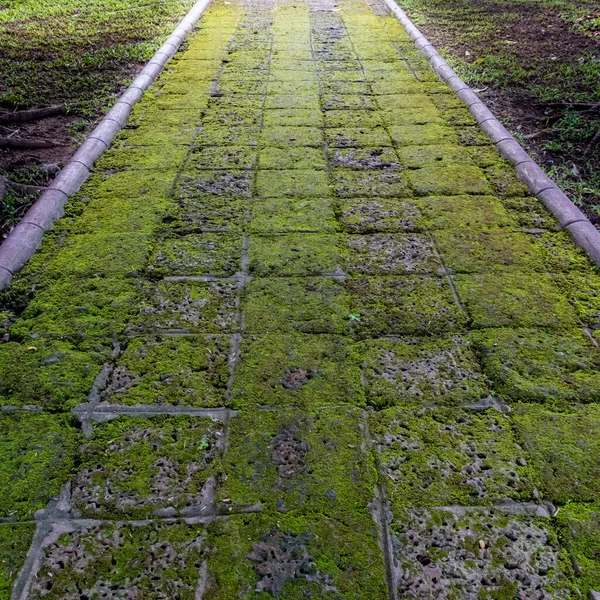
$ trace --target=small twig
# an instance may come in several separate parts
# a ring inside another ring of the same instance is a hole
[[[37,140],[21,138],[0,137],[0,148],[28,149],[43,148],[49,148],[61,145],[47,140]]]
[[[0,114],[0,124],[7,124],[27,122],[33,121],[65,113],[67,108],[63,105],[57,105],[44,108],[25,110]]]

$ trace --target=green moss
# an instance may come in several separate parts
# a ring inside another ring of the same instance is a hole
[[[493,228],[480,231],[458,228],[441,230],[434,233],[435,242],[446,267],[456,272],[465,273],[488,272],[496,270],[503,270],[508,267],[515,267],[522,271],[537,272],[543,271],[543,264],[539,253],[531,241],[530,236],[512,230],[508,228]]]
[[[246,336],[243,340],[233,388],[233,408],[262,405],[275,406],[314,407],[341,404],[364,406],[364,394],[361,383],[357,356],[349,341],[343,337],[324,335],[278,335]]]
[[[52,283],[37,293],[22,314],[20,319],[10,328],[11,335],[19,339],[29,336],[50,334],[77,337],[100,335],[108,335],[122,332],[129,317],[135,311],[137,295],[135,282],[131,279],[99,278],[76,280],[72,278],[65,278]]]
[[[286,95],[283,94],[279,95],[267,95],[264,102],[264,109],[298,109],[312,111],[318,111],[320,107],[319,104],[319,96],[315,95]]]
[[[416,204],[408,200],[401,202],[391,199],[366,199],[350,199],[339,202],[336,210],[337,216],[344,230],[350,233],[390,233],[416,231],[421,229],[423,220],[419,209]]]
[[[231,419],[229,444],[224,463],[224,481],[218,491],[218,499],[221,503],[221,510],[235,512],[259,505],[268,512],[304,514],[315,513],[332,517],[347,525],[358,524],[363,521],[368,504],[372,501],[377,476],[372,455],[363,449],[361,433],[361,410],[337,407],[308,413],[292,411],[254,411],[238,413]]]
[[[265,127],[320,127],[323,121],[323,117],[321,111],[317,109],[312,110],[304,108],[297,109],[286,108],[273,109],[265,110],[263,114],[263,123]],[[291,77],[296,77],[297,71],[280,71],[283,73],[289,73]]]
[[[239,107],[213,102],[210,107],[203,111],[202,122],[204,126],[219,127],[233,128],[237,130],[240,128],[253,130],[261,124],[261,111],[255,107]],[[232,145],[237,145],[234,141]]]
[[[420,146],[434,144],[456,144],[457,138],[454,129],[446,126],[433,123],[429,123],[421,125],[413,125],[393,126],[389,128],[390,134],[395,145],[399,147],[410,145],[415,145]]]
[[[354,330],[358,335],[380,336],[393,335],[435,334],[463,330],[467,322],[466,314],[457,306],[447,280],[441,277],[407,276],[400,278],[360,278],[347,281],[347,289],[351,296],[352,314],[359,316],[351,322]]]
[[[331,175],[332,186],[337,196],[341,198],[354,198],[381,197],[398,198],[411,196],[411,190],[406,175],[392,171],[380,170],[373,170],[353,171],[345,169],[334,169]]]
[[[560,226],[556,220],[536,197],[525,197],[523,198],[505,198],[501,200],[503,204],[518,224],[523,227],[529,229],[547,229],[551,231],[560,231]]]
[[[357,128],[329,128],[325,130],[325,137],[329,147],[345,148],[346,147],[361,147],[366,148],[377,147],[379,148],[391,146],[391,140],[384,128],[380,126],[370,128],[365,127]]]
[[[381,473],[393,506],[474,506],[488,505],[507,497],[517,500],[529,501],[534,499],[534,491],[539,484],[539,477],[534,467],[529,465],[511,430],[511,422],[506,416],[496,411],[482,412],[440,408],[409,411],[404,408],[389,409],[373,415],[370,428],[379,449]],[[403,395],[400,387],[397,394]]]
[[[423,405],[429,402],[454,405],[459,403],[476,402],[490,394],[483,375],[467,339],[458,335],[434,340],[427,338],[389,338],[370,340],[361,344],[361,350],[364,357],[363,374],[369,403],[378,407],[398,405],[406,407]]]
[[[396,170],[400,167],[398,159],[395,152],[392,148],[384,147],[369,147],[365,148],[333,148],[328,150],[328,156],[331,167],[348,168],[356,170],[366,170],[375,168],[382,169]]]
[[[95,164],[95,168],[101,170],[151,170],[155,171],[176,169],[182,165],[184,161],[187,149],[183,146],[167,146],[149,145],[147,146],[117,147],[110,149],[98,159]]]
[[[260,131],[258,126],[238,126],[224,127],[223,124],[216,122],[210,122],[199,130],[195,137],[195,144],[202,146],[256,146],[258,142]]]
[[[493,274],[457,275],[454,279],[459,297],[465,305],[475,328],[512,326],[523,327],[545,326],[564,329],[575,326],[577,322],[575,313],[555,286],[550,278],[542,273],[528,274],[512,271],[506,271]]]
[[[245,146],[205,146],[194,148],[189,157],[188,169],[192,172],[194,168],[201,170],[206,169],[250,169],[254,168],[257,158],[257,149]]]
[[[80,438],[70,415],[51,415],[20,411],[0,415],[0,435],[2,439],[0,446],[0,517],[16,519],[32,519],[37,510],[45,507],[50,498],[58,494],[62,485],[68,480],[75,461],[75,455]]]
[[[374,97],[368,96],[338,95],[332,94],[323,94],[320,96],[322,109],[326,111],[331,110],[377,110],[377,104]]]
[[[479,125],[474,126],[463,126],[454,128],[458,137],[458,140],[461,145],[468,146],[491,146],[492,143],[488,135],[483,131]]]
[[[326,170],[326,164],[322,149],[318,148],[302,147],[294,147],[282,148],[269,147],[261,149],[259,157],[259,164],[261,169],[268,170],[283,170],[285,171],[294,169],[299,170]]]
[[[553,273],[578,271],[597,272],[594,268],[592,262],[583,249],[575,245],[569,234],[565,231],[559,232],[538,232],[531,236],[534,244],[542,257],[547,271]]]
[[[472,340],[481,359],[485,373],[491,380],[497,392],[508,400],[563,405],[573,401],[588,402],[597,401],[600,396],[600,354],[590,340],[579,329],[561,333],[554,333],[533,329],[515,329],[501,328],[472,333]]]
[[[306,127],[268,126],[262,129],[260,137],[260,144],[264,147],[271,147],[286,148],[299,146],[302,147],[311,147],[320,148],[323,144],[322,134],[320,128]]]
[[[483,195],[490,194],[491,190],[482,172],[478,167],[462,164],[443,166],[431,166],[409,171],[408,178],[416,194],[420,196],[439,195],[449,195],[474,194]]]
[[[141,298],[138,315],[130,321],[129,330],[137,332],[150,332],[160,330],[193,333],[219,333],[236,331],[238,327],[237,318],[237,285],[232,282],[223,282],[207,283],[195,281],[161,281],[154,284],[146,283],[141,288]]]
[[[257,192],[259,197],[264,198],[281,198],[285,197],[298,198],[323,198],[329,196],[329,188],[326,174],[322,171],[300,170],[260,170],[257,175]]]
[[[586,271],[575,270],[565,273],[558,273],[553,275],[553,278],[562,292],[576,311],[579,317],[585,325],[595,330],[600,329],[600,277],[595,270],[590,269]]]
[[[39,338],[23,345],[13,342],[0,344],[0,404],[7,406],[37,405],[53,410],[65,410],[85,401],[95,379],[110,354],[111,349],[107,341],[99,340],[85,341],[76,345],[65,340]]]
[[[539,406],[518,406],[515,412],[515,424],[525,446],[542,476],[544,496],[549,500],[562,504],[568,503],[574,500],[580,502],[596,502],[600,491],[600,443],[597,433],[600,422],[600,408],[596,405],[592,404],[585,406],[572,406],[564,413],[558,413]]]
[[[376,128],[382,124],[381,117],[379,112],[368,110],[329,110],[324,113],[324,123],[326,128],[355,129],[363,129]]]
[[[24,562],[35,531],[35,524],[0,524],[0,600],[10,600],[12,591],[12,587],[21,568]]]
[[[438,144],[434,145],[426,145],[422,146],[414,145],[403,146],[396,149],[401,165],[410,169],[420,169],[424,167],[432,166],[445,167],[451,165],[469,165],[470,161],[469,156],[465,148],[457,145]]]
[[[249,170],[209,170],[189,169],[180,174],[175,191],[176,196],[183,196],[187,198],[213,196],[214,201],[219,202],[218,198],[224,196],[244,198],[249,198],[251,194],[252,174]]]
[[[156,104],[157,109],[166,114],[181,115],[181,123],[162,123],[153,119],[144,120],[136,128],[127,128],[120,133],[116,140],[126,146],[135,147],[158,146],[162,148],[179,145],[184,146],[189,146],[193,139],[195,130],[200,116],[198,107],[196,115],[187,113],[190,107],[182,103],[180,106],[181,110],[168,110],[177,107],[160,105]],[[169,98],[177,98],[175,95]]]
[[[522,197],[528,195],[529,191],[526,185],[520,181],[513,167],[509,162],[499,159],[496,164],[490,166],[485,169],[486,176],[492,185],[496,194],[502,197]]]

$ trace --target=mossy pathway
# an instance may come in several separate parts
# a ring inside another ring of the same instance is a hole
[[[576,599],[600,588],[600,355],[595,331],[600,327],[600,276],[499,156],[452,91],[439,82],[398,23],[378,0],[246,0],[215,1],[182,51],[136,109],[132,119],[4,299],[0,351],[0,599],[35,599],[157,598],[206,600],[271,598],[507,600]]]

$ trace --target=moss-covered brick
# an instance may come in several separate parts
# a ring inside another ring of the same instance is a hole
[[[288,81],[277,81],[273,80],[269,81],[267,88],[267,94],[272,95],[287,95],[291,94],[304,95],[315,95],[318,93],[317,84],[313,73],[311,78]]]
[[[381,117],[379,112],[370,110],[329,110],[323,113],[324,122],[325,128],[354,129],[371,129],[382,125]]]
[[[256,128],[260,126],[261,122],[261,110],[254,107],[233,107],[226,105],[214,104],[202,112],[202,126],[214,128],[221,127],[231,128],[244,131],[249,130],[254,132],[252,136],[256,135]],[[233,145],[237,144],[234,140]]]
[[[228,79],[224,79],[220,78],[215,88],[213,93],[226,95],[235,94],[253,94],[257,96],[257,101],[260,101],[262,96],[266,93],[267,87],[267,79],[246,79],[242,80]]]
[[[244,228],[248,216],[247,199],[237,196],[226,195],[222,196],[216,196],[194,192],[189,188],[185,191],[181,186],[178,190],[178,206],[170,208],[165,214],[164,219],[170,226],[172,230],[181,233],[220,231],[238,231]]]
[[[508,515],[491,509],[480,510],[407,508],[396,510],[390,527],[392,538],[399,541],[393,550],[394,560],[403,567],[397,581],[397,592],[400,597],[445,597],[449,599],[476,598],[482,600],[512,600],[516,598],[550,597],[556,600],[567,600],[578,596],[570,583],[571,569],[566,552],[560,547],[555,530],[547,518]]]
[[[362,406],[365,402],[360,376],[359,358],[346,337],[325,335],[275,335],[247,336],[243,339],[233,387],[233,408],[241,408],[255,406],[291,406],[302,408],[347,404],[351,406]]]
[[[333,148],[383,148],[391,146],[391,140],[386,131],[383,127],[378,126],[373,128],[329,128],[325,129],[325,138],[329,146]]]
[[[211,494],[220,470],[220,451],[224,434],[222,424],[209,419],[179,415],[148,418],[121,417],[110,422],[94,425],[92,435],[81,448],[77,471],[71,485],[73,506],[83,516],[89,518],[141,518],[156,515],[194,514],[208,511]]]
[[[439,144],[441,145],[410,145],[399,147],[396,150],[401,165],[410,169],[421,169],[425,167],[446,167],[451,165],[472,166],[469,156],[465,148],[457,145]]]
[[[75,235],[68,238],[64,245],[46,267],[45,276],[49,280],[67,277],[78,278],[100,277],[105,276],[124,277],[133,275],[142,270],[145,266],[151,245],[151,238],[145,234],[94,233]]]
[[[259,163],[260,169],[269,170],[326,170],[326,164],[322,148],[302,147],[291,147],[285,148],[267,147],[260,150],[259,159]]]
[[[600,407],[594,404],[584,406],[571,405],[563,413],[555,412],[541,406],[531,406],[521,405],[516,408],[514,417],[517,430],[525,447],[542,475],[544,498],[562,504],[573,502],[597,502],[600,491],[600,440],[597,433],[600,422]]]
[[[271,199],[257,202],[252,205],[252,218],[249,225],[250,232],[257,233],[319,232],[335,232],[338,228],[331,201],[327,199],[304,199],[300,200],[288,199]]]
[[[373,414],[370,425],[370,431],[378,448],[381,474],[386,484],[388,495],[395,506],[417,507],[489,505],[507,498],[515,500],[530,501],[536,497],[535,491],[540,483],[537,471],[515,439],[509,417],[494,410],[483,412],[460,409],[431,408],[408,411],[403,407],[389,409]]]
[[[297,127],[267,126],[262,129],[260,137],[260,144],[264,147],[271,147],[286,148],[299,146],[300,147],[311,147],[320,148],[323,144],[321,129],[312,127]]]
[[[372,96],[359,96],[336,94],[323,94],[320,96],[322,109],[326,111],[333,110],[350,110],[354,111],[359,110],[377,110],[377,105]]]
[[[205,527],[198,525],[188,525],[178,521],[161,520],[153,522],[114,523],[86,521],[77,529],[71,524],[55,525],[56,532],[51,541],[44,549],[38,576],[33,583],[29,596],[33,599],[60,599],[85,596],[94,598],[109,594],[126,597],[133,594],[149,597],[178,595],[181,600],[194,600],[200,577],[199,570],[203,561],[203,542],[206,536]]]
[[[526,196],[529,192],[527,187],[524,183],[520,181],[513,166],[507,161],[498,158],[498,162],[486,168],[485,169],[486,176],[492,185],[496,194],[502,197],[521,197]]]
[[[206,169],[250,169],[254,168],[257,158],[257,149],[249,146],[202,146],[196,148],[190,153],[188,166],[188,170],[192,172],[194,168],[201,170]]]
[[[364,357],[363,373],[367,387],[367,398],[370,404],[379,407],[391,406],[418,407],[430,402],[452,405],[459,403],[476,402],[489,394],[484,377],[473,353],[468,340],[460,335],[433,340],[428,338],[386,338],[366,341],[360,346]]]
[[[576,313],[549,277],[541,273],[523,273],[513,270],[507,270],[502,272],[478,274],[459,274],[453,277],[459,297],[466,307],[475,328],[514,326],[521,327],[549,327],[565,329],[577,325]]]
[[[306,234],[295,234],[264,236],[253,236],[250,245],[250,271],[253,275],[261,277],[272,276],[321,275],[341,272],[345,263],[344,237],[332,234],[304,233]]]
[[[143,199],[146,203],[155,201],[162,202],[169,198],[169,193],[175,179],[176,171],[148,171],[128,171],[118,172],[103,178],[94,179],[93,185],[97,185],[93,192],[92,199],[119,198],[126,200]]]
[[[132,147],[140,147],[157,146],[162,147],[179,145],[185,147],[189,146],[193,140],[195,130],[200,117],[200,112],[198,108],[195,114],[189,114],[181,110],[161,110],[162,113],[181,114],[181,120],[179,124],[170,124],[168,121],[164,123],[155,120],[143,121],[141,125],[123,130],[117,138],[117,142],[121,142],[124,145]],[[188,109],[190,108],[182,104],[181,109]]]
[[[455,127],[454,129],[458,138],[459,143],[464,146],[491,146],[492,143],[488,135],[483,131],[479,125],[474,126],[465,126]]]
[[[388,126],[399,126],[433,124],[444,125],[443,116],[435,107],[426,104],[423,108],[414,106],[410,108],[394,109],[385,109],[380,111],[383,122]],[[382,103],[386,102],[382,100]]]
[[[281,83],[296,84],[302,82],[311,82],[316,81],[316,76],[313,69],[303,71],[301,70],[291,70],[278,68],[276,69],[271,68],[269,72],[269,84]],[[317,93],[316,91],[310,93]],[[274,85],[273,89],[276,89]]]
[[[397,277],[366,277],[349,280],[346,285],[351,297],[352,314],[356,316],[352,321],[353,329],[360,335],[378,336],[389,335],[438,334],[443,332],[460,331],[466,326],[467,320],[466,314],[457,306],[450,287],[446,279],[442,277],[420,276],[406,276],[401,278]]]
[[[240,268],[241,263],[242,243],[241,236],[227,233],[200,233],[165,239],[157,244],[150,259],[147,272],[153,276],[175,276],[208,275],[225,277],[234,275]]]
[[[478,123],[466,107],[453,108],[443,111],[442,115],[444,120],[448,125],[455,126],[474,126]]]
[[[412,93],[414,94],[384,95],[378,97],[379,107],[383,112],[400,111],[407,109],[414,109],[416,106],[428,112],[436,109],[430,97],[423,93]],[[409,131],[413,129],[417,131],[439,131],[439,125],[424,125],[419,127],[405,127],[401,131]],[[442,126],[442,131],[447,132],[449,128]],[[440,139],[437,143],[443,143]]]
[[[110,403],[126,405],[153,404],[209,407],[222,406],[226,403],[225,393],[229,377],[229,357],[231,350],[230,340],[225,336],[208,336],[178,337],[145,336],[131,339],[109,373],[104,386],[100,393],[100,399]]]
[[[96,377],[102,370],[103,365],[110,355],[111,347],[107,341],[97,340],[86,340],[76,344],[65,340],[39,338],[23,344],[12,342],[0,344],[0,404],[7,406],[35,405],[54,410],[65,410],[85,401]]]
[[[219,123],[209,123],[202,126],[195,137],[195,143],[199,146],[225,146],[229,145],[242,146],[257,146],[260,132],[259,126],[248,126],[226,127]]]
[[[322,126],[323,118],[321,111],[317,109],[312,110],[308,109],[294,109],[283,108],[277,109],[263,110],[263,123],[265,127],[285,126],[286,127],[318,127]]]
[[[151,332],[155,330],[173,330],[190,333],[220,333],[236,331],[238,327],[237,318],[237,284],[228,281],[207,283],[198,281],[161,281],[157,283],[146,283],[141,286],[140,294],[141,298],[137,316],[131,319],[128,329],[133,332]]]
[[[322,93],[328,95],[348,94],[362,96],[366,96],[371,95],[371,87],[367,82],[353,81],[344,81],[334,80],[332,81],[321,81],[320,88]]]
[[[8,414],[0,414],[0,436],[2,440],[0,444],[0,518],[6,518],[31,520],[38,509],[44,508],[51,497],[59,494],[61,486],[67,482],[75,462],[75,455],[81,438],[70,415],[59,415],[39,414],[26,411],[16,411]]]
[[[347,169],[334,169],[331,176],[333,189],[338,197],[344,198],[367,197],[406,197],[411,195],[411,189],[405,174],[386,170],[367,170],[355,171]]]
[[[570,236],[567,231],[555,232],[539,232],[532,233],[531,240],[542,257],[546,270],[553,273],[578,271],[585,272],[592,272],[596,274],[591,261],[584,250],[574,244]]]
[[[574,568],[578,588],[584,595],[592,590],[596,591],[600,590],[600,503],[590,504],[572,503],[561,508],[555,518],[558,524],[559,537],[561,542],[568,552]]]
[[[78,280],[67,278],[51,283],[36,294],[10,330],[11,335],[19,339],[41,335],[58,335],[72,337],[82,337],[102,335],[106,336],[122,332],[131,314],[135,313],[137,296],[137,287],[133,279],[101,278],[94,278]]]
[[[409,200],[381,199],[361,198],[363,199],[350,199],[339,202],[336,210],[338,219],[346,232],[363,234],[376,233],[389,233],[419,231],[422,227],[423,219],[419,209],[415,203]]]
[[[193,197],[216,196],[241,197],[245,198],[250,197],[251,193],[253,174],[247,170],[208,170],[190,169],[183,172],[178,179],[175,189],[175,197]]]
[[[101,170],[152,170],[156,171],[177,169],[183,164],[187,151],[187,147],[172,145],[167,147],[158,145],[117,147],[109,150],[96,161],[95,168]]]
[[[300,95],[291,95],[280,94],[276,95],[269,95],[265,97],[264,105],[264,109],[297,109],[315,111],[319,110],[319,96],[306,94]]]
[[[384,147],[369,148],[333,148],[328,150],[328,156],[331,166],[359,170],[382,169],[394,170],[399,168],[399,161],[393,149]]]
[[[553,333],[535,329],[517,329],[499,328],[472,333],[472,339],[486,374],[497,392],[509,401],[534,402],[563,406],[573,401],[586,402],[597,401],[600,397],[600,352],[582,332],[577,329],[562,333]]]
[[[315,61],[314,64],[315,68],[318,73],[323,72],[350,71],[361,70],[361,62],[357,59],[347,59],[345,60],[327,60]]]
[[[319,198],[328,197],[330,193],[326,174],[322,171],[308,170],[260,170],[257,175],[257,193],[259,197],[264,198],[290,197],[295,198]]]
[[[493,228],[482,230],[462,228],[437,230],[433,236],[445,266],[455,272],[464,273],[473,273],[503,270],[509,267],[516,267],[520,271],[539,272],[545,270],[539,253],[531,242],[530,236],[508,228]]]
[[[207,544],[216,549],[208,558],[207,592],[212,600],[223,600],[243,596],[248,600],[259,600],[272,597],[296,599],[314,597],[329,599],[357,600],[366,597],[376,600],[388,598],[382,554],[378,544],[375,524],[366,511],[359,525],[347,526],[337,520],[315,515],[245,515],[217,521],[212,525]]]
[[[327,278],[274,278],[272,279],[255,279],[245,289],[242,304],[246,330],[252,333],[292,333],[296,332],[309,333],[334,333],[343,334],[348,332],[350,320],[350,305],[343,283],[335,279]]]
[[[418,200],[418,205],[422,215],[423,224],[430,230],[470,228],[477,232],[498,227],[516,226],[516,222],[498,199],[488,196],[433,196]]]
[[[242,411],[231,418],[227,452],[223,464],[224,480],[217,493],[220,512],[237,512],[259,506],[265,511],[271,512],[328,515],[347,525],[360,524],[373,497],[377,476],[372,454],[365,449],[362,438],[362,411],[350,408],[334,408],[305,413],[291,410],[273,411]]]
[[[10,600],[12,593],[12,588],[19,572],[24,562],[35,531],[35,523],[20,524],[5,523],[0,525],[0,600]]]
[[[431,239],[427,235],[417,234],[397,234],[377,233],[370,235],[356,235],[348,236],[347,246],[348,252],[348,272],[353,274],[386,275],[392,275],[422,273],[430,273],[437,274],[441,266]]]
[[[431,166],[409,171],[407,176],[416,194],[420,196],[439,195],[477,194],[482,195],[491,194],[492,191],[482,171],[477,166],[461,164],[454,164],[445,166]]]
[[[595,331],[595,336],[600,328],[600,275],[593,270],[582,271],[577,270],[564,273],[557,273],[552,276],[558,287],[575,309],[579,317],[584,324]]]
[[[559,231],[560,227],[557,221],[538,199],[534,197],[525,197],[521,198],[503,198],[502,202],[511,215],[520,226],[530,230],[535,229],[547,229],[550,231]]]

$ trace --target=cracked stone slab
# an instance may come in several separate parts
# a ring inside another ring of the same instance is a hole
[[[402,597],[434,597],[442,599],[489,600],[502,597],[532,600],[566,600],[572,597],[573,590],[568,580],[570,569],[565,553],[559,546],[556,533],[547,519],[505,515],[493,510],[485,510],[464,512],[447,509],[408,508],[395,510],[390,526],[394,559],[397,565],[396,578],[397,593]]]

